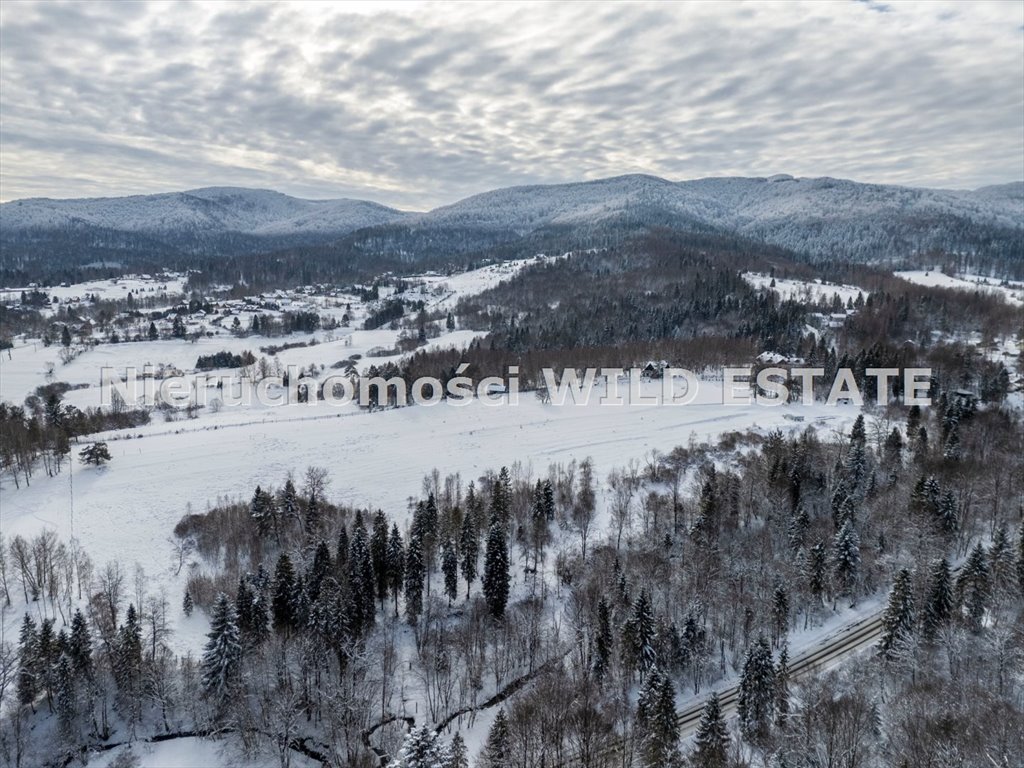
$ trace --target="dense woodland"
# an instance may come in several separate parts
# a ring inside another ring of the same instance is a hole
[[[299,753],[334,766],[466,766],[466,746],[458,731],[486,714],[493,719],[478,767],[522,768],[558,765],[707,766],[1015,766],[1024,730],[1022,701],[1024,577],[1024,428],[1017,413],[991,405],[980,409],[943,391],[935,409],[876,408],[869,426],[859,418],[849,434],[727,434],[718,445],[693,444],[623,467],[596,468],[588,460],[543,468],[513,454],[502,469],[471,480],[436,471],[426,479],[405,526],[403,510],[350,509],[329,503],[330,474],[320,467],[182,519],[175,531],[175,553],[189,575],[184,595],[148,594],[127,563],[96,564],[51,534],[3,542],[3,600],[26,611],[19,639],[3,646],[4,723],[0,754],[11,765],[74,764],[84,749],[165,734],[224,734],[241,754],[276,756],[284,767]],[[823,676],[788,675],[788,641],[846,607],[888,597],[878,649],[849,669]],[[716,697],[708,700],[694,741],[681,745],[675,698],[698,696],[733,675],[740,680],[739,729],[727,727]],[[168,649],[170,600],[211,616],[210,638],[201,657],[175,657]]]

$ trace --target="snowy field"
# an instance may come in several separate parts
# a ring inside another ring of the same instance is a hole
[[[1024,282],[1002,281],[983,276],[966,274],[955,276],[950,276],[938,271],[912,270],[893,273],[898,277],[913,283],[926,286],[956,289],[968,291],[981,291],[996,294],[1001,294],[1009,304],[1017,306],[1024,306]]]
[[[759,289],[770,288],[779,293],[782,298],[787,299],[808,302],[830,302],[837,293],[845,306],[848,301],[856,301],[858,294],[866,298],[867,292],[855,286],[830,283],[822,280],[806,281],[774,277],[775,286],[771,286],[773,276],[765,274],[748,272],[743,274],[743,278],[752,286]]]
[[[66,285],[48,287],[38,289],[63,302],[67,302],[90,295],[95,295],[102,300],[126,300],[130,292],[135,298],[152,297],[165,297],[169,299],[183,295],[185,291],[186,275],[174,273],[165,275],[133,275]],[[0,303],[10,302],[18,299],[22,291],[32,291],[33,287],[0,288]]]

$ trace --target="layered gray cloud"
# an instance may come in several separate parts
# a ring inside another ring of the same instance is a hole
[[[0,197],[120,195],[211,185],[261,186],[307,197],[360,196],[400,207],[424,209],[484,190],[513,184],[561,182],[643,171],[675,179],[714,175],[832,175],[877,182],[966,188],[1024,178],[1024,3],[952,4],[937,2],[595,4],[426,4],[26,2],[7,0],[0,16]]]

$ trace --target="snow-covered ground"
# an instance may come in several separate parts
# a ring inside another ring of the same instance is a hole
[[[180,297],[185,291],[186,275],[174,273],[166,275],[133,275],[37,289],[64,302],[80,299],[93,294],[103,300],[126,300],[130,292],[135,298],[167,296],[167,298]],[[34,287],[0,288],[0,304],[18,300],[22,291],[32,291]]]
[[[820,280],[806,281],[792,279],[774,278],[769,274],[747,272],[743,274],[743,278],[751,285],[758,289],[771,288],[780,294],[783,299],[802,300],[810,302],[829,302],[837,293],[844,305],[849,301],[857,299],[859,294],[866,299],[866,292],[855,286],[840,284],[835,284]],[[774,279],[775,283],[774,288],[771,284]]]
[[[1016,306],[1024,306],[1024,282],[1002,281],[989,277],[967,274],[951,276],[937,270],[911,270],[895,272],[896,276],[913,283],[926,286],[948,288],[970,291],[982,291],[1004,296],[1007,302]]]
[[[229,741],[187,737],[156,743],[137,742],[131,745],[117,748],[91,756],[88,761],[89,768],[107,768],[124,755],[129,754],[138,759],[137,768],[203,768],[209,766],[225,768],[274,768],[280,764],[276,758],[266,757],[262,759],[240,755]],[[299,754],[292,754],[291,765],[297,768],[311,768],[318,764]]]

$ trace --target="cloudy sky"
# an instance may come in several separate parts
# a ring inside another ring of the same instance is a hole
[[[6,0],[0,6],[0,199],[131,194],[216,185],[267,187],[307,197],[362,197],[420,210],[499,186],[583,180],[636,171],[679,179],[715,175],[830,175],[878,182],[965,188],[1024,179],[1024,3],[879,2],[610,4],[424,4],[35,2]]]

